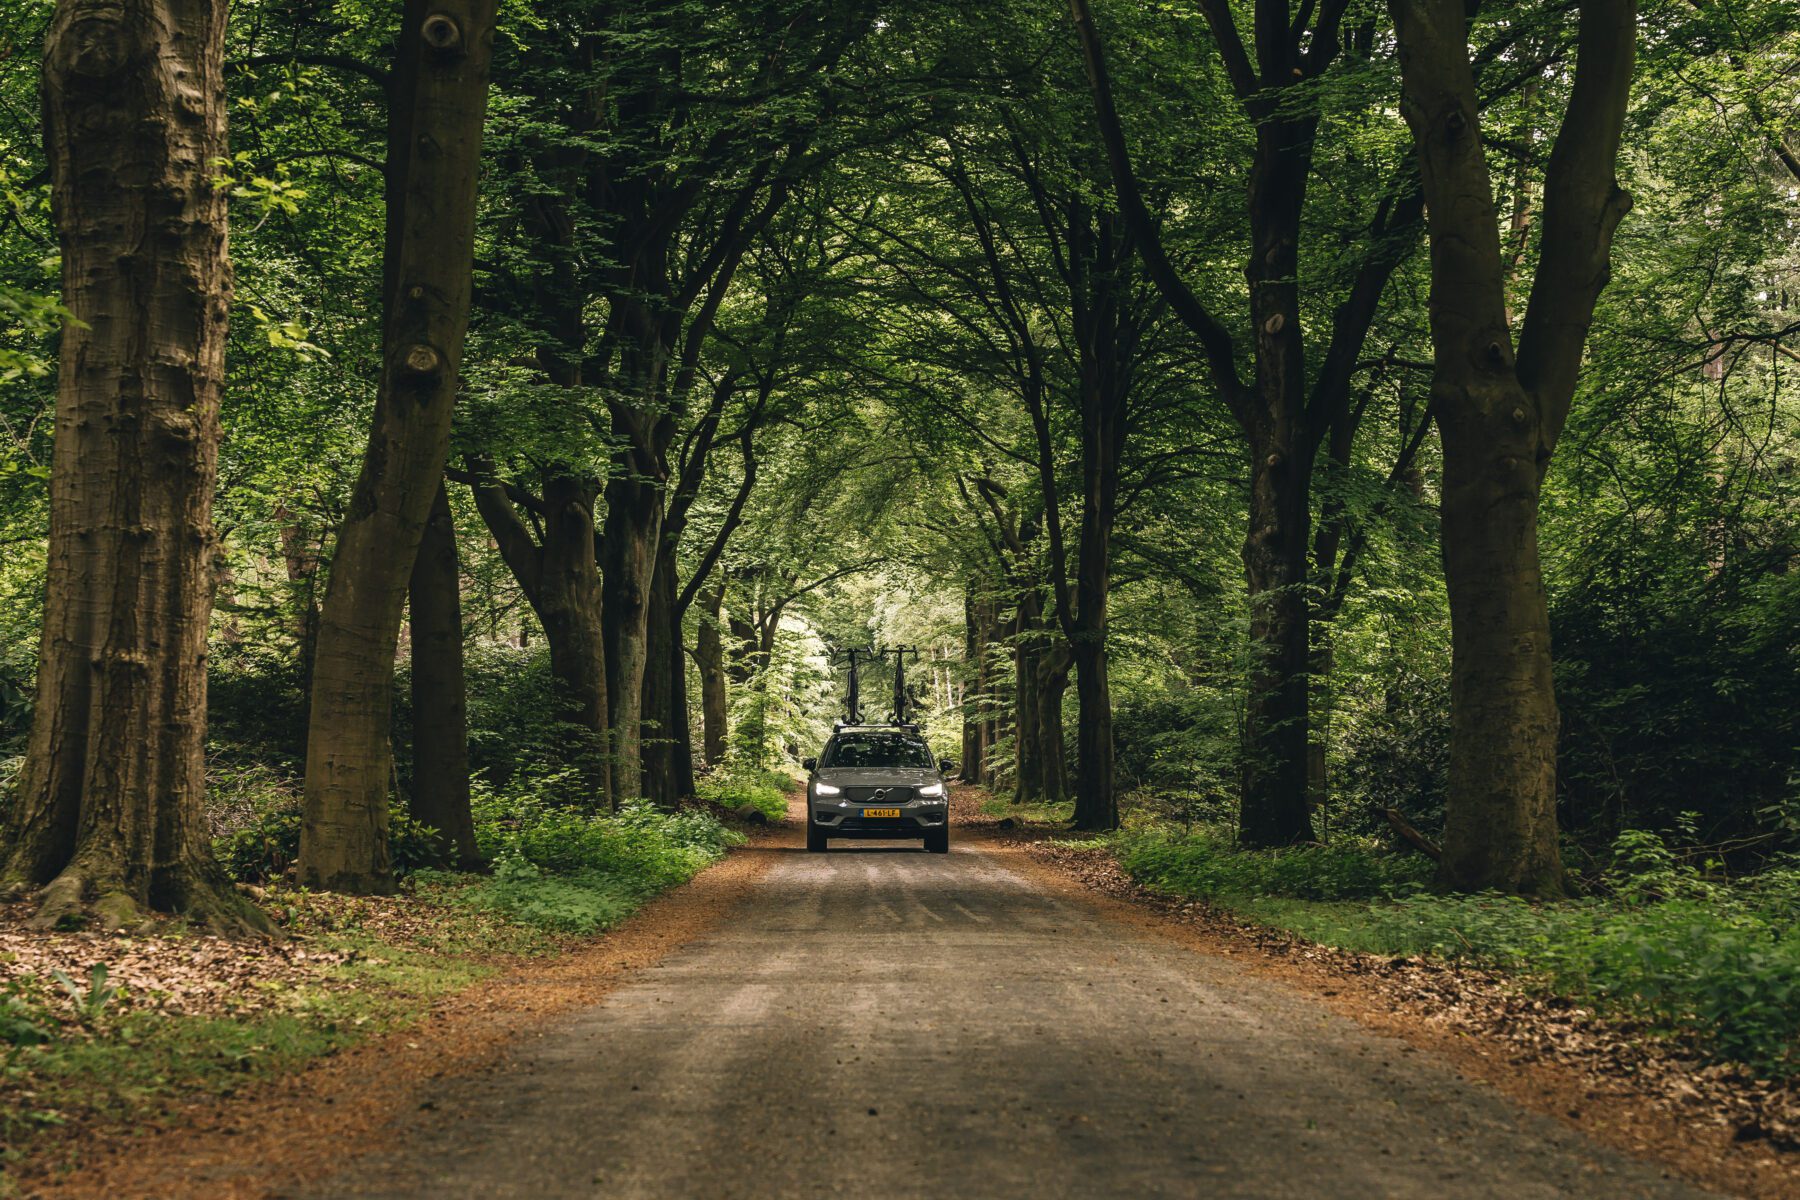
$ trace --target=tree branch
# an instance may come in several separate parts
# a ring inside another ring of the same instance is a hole
[[[1133,171],[1113,95],[1102,46],[1086,0],[1068,0],[1082,48],[1094,104],[1121,211],[1152,278],[1172,310],[1202,343],[1213,379],[1233,413],[1246,430],[1253,426],[1250,398],[1238,372],[1234,345],[1230,333],[1204,306],[1175,271],[1144,202]]]

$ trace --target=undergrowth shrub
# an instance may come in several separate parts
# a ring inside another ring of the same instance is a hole
[[[1165,827],[1154,826],[1120,833],[1113,838],[1113,849],[1124,870],[1147,885],[1168,892],[1203,897],[1282,896],[1313,900],[1342,900],[1384,898],[1411,894],[1429,882],[1430,865],[1416,856],[1392,854],[1371,841],[1345,839],[1332,844],[1254,851],[1238,848],[1224,831],[1202,827],[1184,833]]]
[[[757,811],[773,822],[786,816],[788,801],[787,791],[792,787],[792,778],[780,771],[729,763],[723,767],[703,777],[697,782],[696,791],[699,798],[729,809]]]
[[[300,797],[289,792],[282,803],[261,810],[212,843],[215,856],[231,878],[242,882],[265,883],[282,877],[298,858],[301,822]],[[396,875],[402,876],[437,865],[440,859],[435,831],[396,807],[389,814],[389,855]]]
[[[1369,948],[1475,961],[1521,974],[1537,987],[1645,1020],[1665,1030],[1690,1032],[1715,1054],[1782,1076],[1800,1071],[1800,869],[1784,863],[1746,881],[1731,883],[1708,878],[1654,834],[1631,830],[1619,835],[1598,898],[1540,905],[1505,896],[1417,896],[1371,911]]]
[[[587,812],[548,802],[538,794],[498,793],[478,787],[474,805],[478,844],[494,865],[492,876],[448,892],[450,899],[530,925],[567,933],[590,933],[615,925],[648,897],[688,879],[743,839],[706,811],[667,812],[641,801],[625,803],[618,811]],[[420,880],[429,885],[450,877],[424,872]]]
[[[1800,862],[1781,862],[1744,881],[1723,881],[1704,873],[1719,866],[1678,852],[1657,834],[1629,830],[1617,839],[1592,897],[1548,904],[1500,894],[1437,895],[1424,892],[1430,866],[1418,857],[1395,857],[1358,842],[1271,851],[1242,851],[1211,830],[1185,835],[1155,826],[1115,835],[1111,844],[1122,866],[1142,883],[1165,891],[1220,900],[1332,944],[1373,953],[1431,956],[1474,963],[1515,974],[1534,990],[1566,996],[1667,1032],[1683,1032],[1716,1057],[1739,1061],[1778,1078],[1800,1073]],[[1318,901],[1371,900],[1375,903],[1305,906],[1257,904],[1270,897]]]
[[[630,914],[640,897],[633,888],[600,872],[578,872],[569,876],[547,875],[528,859],[508,853],[495,862],[492,877],[451,895],[456,902],[482,911],[496,913],[519,923],[557,932],[576,934],[593,933],[613,926]]]

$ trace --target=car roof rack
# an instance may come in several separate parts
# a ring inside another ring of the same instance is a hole
[[[872,731],[889,730],[904,730],[915,734],[919,734],[920,726],[916,723],[876,722],[848,722],[840,719],[834,722],[834,733],[843,732],[847,730]]]

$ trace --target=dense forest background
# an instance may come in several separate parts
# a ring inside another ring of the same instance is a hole
[[[1441,838],[1451,738],[1451,633],[1440,536],[1443,464],[1432,399],[1431,264],[1392,27],[1383,5],[1338,0],[1293,16],[1293,79],[1246,86],[1213,4],[1095,5],[1131,186],[1157,236],[1134,233],[1076,25],[1061,5],[506,2],[499,7],[480,163],[472,285],[445,493],[456,551],[474,792],[586,806],[644,795],[665,804],[813,753],[841,705],[842,647],[902,643],[932,741],[999,794],[1051,805],[1077,800],[1082,770],[1111,769],[1076,821],[1101,829],[1135,813],[1232,826],[1247,795],[1288,804],[1264,841],[1391,836],[1388,809],[1432,841]],[[1655,830],[1737,867],[1795,848],[1800,832],[1800,259],[1800,13],[1780,0],[1652,1],[1643,7],[1616,172],[1634,204],[1619,227],[1566,424],[1543,485],[1539,532],[1560,712],[1555,797],[1567,865],[1585,870],[1626,830]],[[364,459],[383,360],[383,267],[399,5],[258,1],[234,6],[224,42],[230,148],[213,166],[230,199],[231,302],[216,505],[219,551],[208,647],[207,810],[222,846],[250,829],[265,871],[295,853],[323,602]],[[44,595],[60,308],[58,245],[38,106],[49,0],[18,0],[0,16],[0,734],[19,756],[32,720]],[[1260,178],[1259,134],[1285,121],[1310,137],[1283,275],[1318,394],[1297,503],[1306,534],[1279,564],[1259,559],[1264,459],[1167,275],[1248,353],[1262,321]],[[1576,73],[1574,7],[1538,2],[1480,6],[1469,35],[1513,321],[1521,321],[1540,251],[1546,171]],[[391,736],[396,847],[422,785],[413,716],[419,637],[401,630]],[[568,645],[604,638],[612,716],[598,721]],[[625,553],[652,507],[654,572]],[[552,560],[586,557],[567,596]],[[651,616],[636,640],[618,633],[647,596]]]

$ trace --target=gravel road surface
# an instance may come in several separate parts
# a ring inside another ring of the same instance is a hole
[[[553,1024],[488,1074],[443,1081],[377,1154],[338,1165],[299,1197],[1031,1197],[1505,1197],[1686,1197],[1703,1193],[1516,1107],[1491,1090],[1227,961],[1121,925],[1078,897],[1045,889],[973,838],[942,857],[881,843],[814,854],[788,848],[733,918],[625,982],[602,1004]]]

